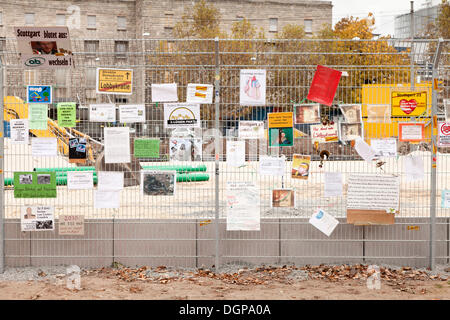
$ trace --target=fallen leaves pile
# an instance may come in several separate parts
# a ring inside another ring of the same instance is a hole
[[[118,264],[111,268],[95,269],[87,273],[97,273],[106,274],[107,278],[116,277],[126,282],[141,281],[146,281],[165,284],[175,281],[189,281],[195,283],[201,284],[205,278],[220,280],[227,284],[246,285],[261,285],[273,282],[290,284],[296,280],[317,279],[322,279],[333,282],[348,280],[357,280],[366,282],[368,278],[373,275],[377,276],[375,270],[369,269],[367,265],[358,264],[354,265],[346,265],[330,266],[326,265],[297,267],[293,266],[271,267],[264,266],[251,269],[245,267],[233,273],[217,273],[206,268],[200,268],[195,271],[175,271],[163,266],[159,266],[155,268],[144,267],[138,268],[129,268]],[[448,276],[433,275],[421,270],[415,270],[409,267],[404,267],[395,269],[389,268],[379,267],[379,279],[381,279],[382,283],[392,287],[396,290],[405,292],[414,293],[414,285],[411,285],[411,281],[416,281],[437,280],[444,281],[448,280]],[[419,293],[426,293],[423,288]]]

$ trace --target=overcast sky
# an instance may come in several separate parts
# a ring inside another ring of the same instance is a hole
[[[369,12],[373,13],[375,17],[375,33],[379,33],[382,35],[394,35],[394,20],[395,16],[410,12],[410,0],[331,0],[333,5],[333,25],[341,19],[341,18],[349,16],[360,17],[366,17]],[[423,8],[422,4],[424,4],[427,0],[414,0],[414,9],[417,10]],[[432,0],[433,5],[439,4],[441,0]]]

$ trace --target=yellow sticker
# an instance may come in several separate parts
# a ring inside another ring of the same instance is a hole
[[[203,226],[211,223],[213,221],[209,220],[202,220],[204,221],[200,221],[200,226]]]
[[[419,230],[419,226],[407,226],[407,230],[417,230],[415,231]]]

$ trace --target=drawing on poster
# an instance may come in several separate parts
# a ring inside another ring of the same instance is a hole
[[[227,206],[226,210],[227,218],[227,231],[260,231],[260,196],[258,186],[253,182],[227,182],[226,197]]]
[[[27,85],[27,103],[46,104],[50,104],[54,101],[52,101],[53,96],[52,93],[52,86],[48,85]]]
[[[266,101],[266,70],[246,70],[242,69],[240,72],[240,105],[265,105]]]
[[[143,170],[141,173],[141,190],[144,195],[159,196],[172,196],[175,194],[176,184],[176,171]]]
[[[192,128],[201,126],[200,115],[200,104],[174,103],[164,103],[164,128]]]
[[[293,156],[291,177],[295,179],[300,179],[307,180],[309,175],[310,164],[311,156],[309,155],[304,155],[294,154]]]
[[[289,207],[293,208],[295,205],[295,193],[293,189],[273,189],[271,195],[271,207]]]
[[[321,122],[320,115],[320,104],[294,104],[295,116],[295,124],[299,124],[310,123],[312,124]]]

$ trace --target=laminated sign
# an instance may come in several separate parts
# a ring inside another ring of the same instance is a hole
[[[311,84],[308,94],[307,99],[315,102],[324,104],[331,107],[336,91],[342,72],[337,70],[318,65]]]
[[[15,27],[14,30],[17,41],[17,47],[20,54],[21,63],[26,67],[35,69],[38,68],[63,68],[72,67],[73,63],[72,56],[71,42],[69,36],[69,29],[66,27]]]
[[[164,103],[164,124],[165,128],[185,128],[200,127],[200,104],[175,103]]]
[[[132,95],[132,89],[133,69],[111,69],[97,68],[96,87],[97,93],[104,94],[119,94]]]
[[[427,91],[414,92],[416,91],[392,91],[391,96],[391,109],[392,107],[391,116],[397,116],[412,117],[419,116],[427,110]]]
[[[438,141],[438,146],[441,147],[449,147],[450,145],[450,123],[443,122],[439,122],[438,125],[439,136]]]

